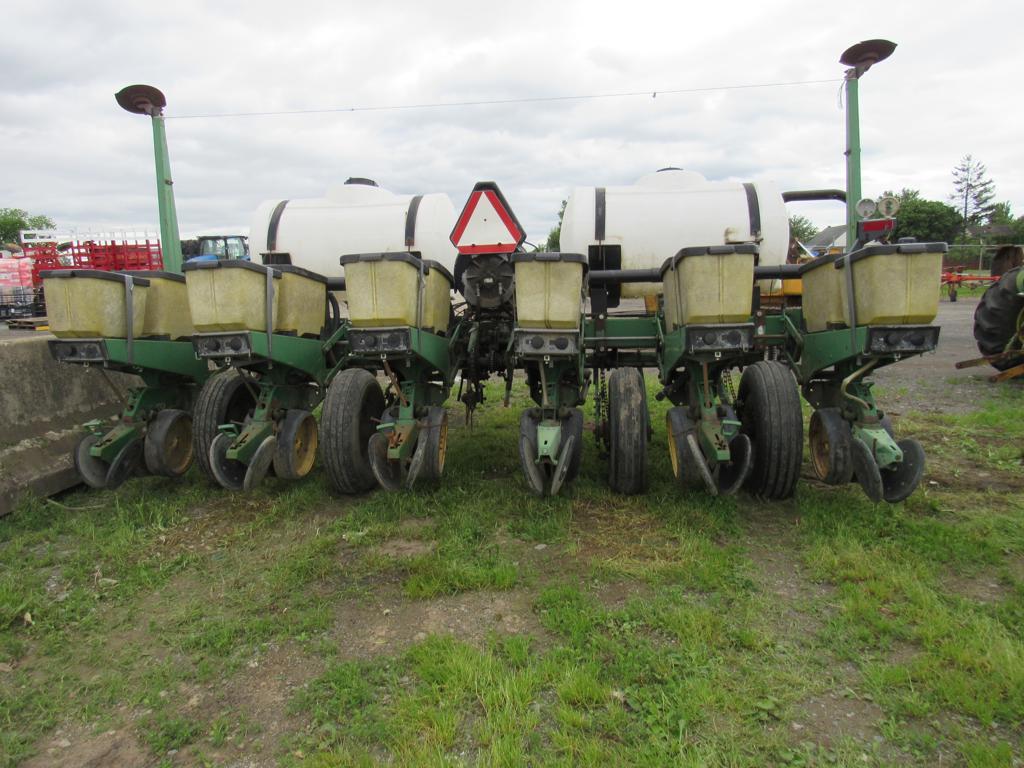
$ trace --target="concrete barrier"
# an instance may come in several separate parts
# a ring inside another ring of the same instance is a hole
[[[8,514],[27,490],[46,497],[79,483],[71,457],[71,450],[82,433],[80,425],[92,419],[111,416],[121,409],[129,387],[140,383],[136,377],[94,368],[86,370],[81,366],[56,363],[50,356],[46,343],[53,335],[41,332],[26,332],[25,336],[8,336],[0,339],[0,516]]]

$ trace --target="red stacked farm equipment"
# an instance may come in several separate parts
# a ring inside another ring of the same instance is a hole
[[[58,269],[82,269],[111,271],[161,270],[163,266],[160,240],[151,233],[120,232],[116,233],[58,235],[54,233],[22,232],[22,251],[18,258],[0,259],[0,319],[45,316],[45,299],[40,275],[43,271]]]
[[[4,319],[30,313],[34,300],[32,263],[30,259],[9,257],[11,258],[0,258],[0,319]]]

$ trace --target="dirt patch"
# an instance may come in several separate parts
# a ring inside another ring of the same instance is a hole
[[[656,556],[656,550],[670,541],[662,522],[631,507],[619,508],[609,505],[607,501],[593,503],[583,502],[574,505],[572,522],[569,537],[576,542],[578,557],[582,560],[604,560],[624,557],[639,560],[647,560]]]
[[[906,665],[913,661],[921,652],[921,648],[917,645],[913,643],[904,641],[895,641],[886,655],[886,662],[892,665]]]
[[[1007,563],[1008,571],[1012,578],[1020,582],[1024,582],[1024,555],[1017,554],[1010,557]]]
[[[96,735],[81,727],[59,728],[42,743],[36,756],[22,763],[23,768],[137,768],[151,764],[153,759],[147,748],[140,743],[129,730],[112,730]]]
[[[1008,586],[1000,581],[999,577],[990,569],[985,569],[978,573],[969,575],[955,574],[951,573],[942,579],[945,592],[957,594],[969,600],[984,604],[999,603],[1008,597],[1010,590]]]
[[[872,702],[861,699],[843,696],[834,692],[830,692],[808,699],[798,706],[798,712],[790,726],[797,741],[812,741],[828,748],[843,738],[850,738],[862,743],[881,740],[878,727],[884,715],[880,707]]]
[[[343,658],[362,659],[397,653],[431,635],[449,635],[474,645],[482,645],[492,633],[499,635],[516,635],[527,634],[542,641],[548,637],[533,610],[535,592],[528,590],[514,590],[506,592],[482,591],[424,601],[408,601],[399,594],[378,595],[373,603],[346,602],[336,612],[336,623],[331,636]]]
[[[421,534],[425,531],[434,527],[435,523],[434,518],[408,518],[402,521],[399,526],[399,531],[406,535],[413,536]]]
[[[812,581],[806,574],[806,567],[789,549],[777,547],[768,542],[752,540],[746,549],[753,566],[752,572],[755,579],[766,593],[787,601],[801,601],[810,598],[824,597],[832,593],[832,589],[827,585]]]
[[[301,729],[305,721],[301,714],[289,712],[289,705],[298,689],[323,672],[324,662],[289,644],[269,646],[248,661],[243,671],[233,677],[220,690],[192,691],[185,708],[191,717],[207,723],[221,716],[232,724],[223,744],[215,748],[207,742],[195,746],[192,751],[200,750],[205,758],[217,765],[245,766],[252,768],[276,765],[282,743],[287,735]]]
[[[635,581],[619,581],[601,584],[595,588],[593,594],[605,607],[614,610],[623,608],[630,602],[638,599],[642,600],[650,598],[655,591],[648,583]]]
[[[795,528],[796,520],[787,518],[777,513],[763,515],[755,514],[748,516],[748,530],[745,538],[747,554],[751,562],[751,576],[773,603],[780,615],[778,629],[787,635],[798,634],[802,636],[812,635],[819,630],[827,614],[822,612],[823,604],[835,592],[832,585],[812,580],[807,573],[807,567],[800,558]]]
[[[1013,494],[1024,491],[1024,474],[1011,466],[997,467],[961,441],[961,433],[930,422],[915,419],[904,432],[897,424],[897,436],[909,434],[920,440],[925,446],[929,459],[925,472],[924,487],[934,490],[983,492],[988,495]],[[1008,447],[1019,448],[1000,434],[991,434],[985,438],[988,449],[1002,450]]]
[[[397,538],[386,541],[373,549],[374,553],[382,556],[399,559],[408,559],[427,555],[433,552],[436,547],[436,542],[402,538]]]

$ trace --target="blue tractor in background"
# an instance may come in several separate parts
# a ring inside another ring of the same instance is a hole
[[[243,235],[201,235],[196,238],[182,241],[182,252],[184,261],[250,260],[248,244],[248,238]]]

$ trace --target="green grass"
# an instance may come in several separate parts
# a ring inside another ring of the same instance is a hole
[[[680,492],[670,478],[664,434],[664,404],[652,402],[651,489],[642,497],[620,498],[607,489],[604,464],[588,440],[580,479],[559,498],[540,500],[527,493],[515,447],[522,396],[503,410],[495,387],[473,430],[453,426],[445,482],[410,493],[339,497],[329,490],[320,471],[299,484],[271,480],[249,497],[216,490],[193,475],[180,484],[148,478],[129,481],[118,493],[79,492],[54,504],[31,500],[0,524],[0,763],[16,765],[60,725],[81,740],[110,729],[127,732],[154,759],[206,765],[230,764],[253,754],[288,765],[829,765],[952,764],[1000,766],[1024,759],[1024,419],[1024,392],[1008,386],[967,414],[909,414],[896,425],[899,435],[919,435],[930,456],[925,486],[903,505],[872,505],[853,486],[836,490],[803,479],[792,501],[766,505],[743,495],[722,499]],[[411,557],[388,554],[387,542],[413,539],[426,545]],[[814,701],[831,701],[835,717],[815,717]],[[487,610],[498,600],[516,615],[494,619]],[[847,712],[861,730],[844,730]]]

